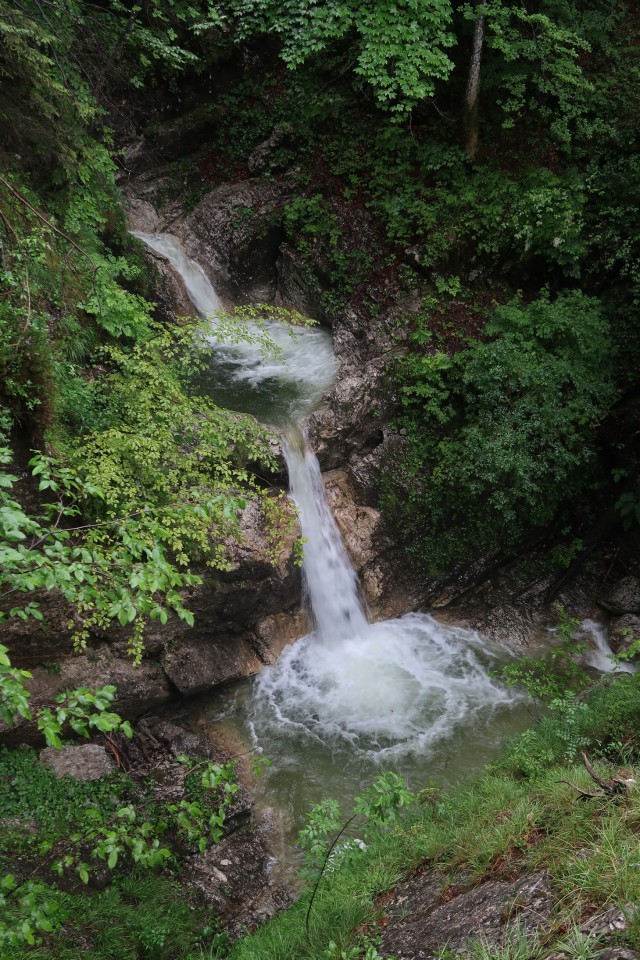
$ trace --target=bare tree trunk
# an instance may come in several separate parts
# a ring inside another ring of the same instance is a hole
[[[476,20],[474,25],[473,46],[466,91],[464,116],[466,140],[466,149],[469,157],[473,160],[477,152],[479,141],[479,103],[480,73],[485,24],[485,16],[479,16]]]

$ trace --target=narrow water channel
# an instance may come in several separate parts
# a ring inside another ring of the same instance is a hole
[[[184,717],[232,746],[232,752],[261,751],[273,764],[259,787],[259,802],[276,808],[294,832],[308,807],[326,796],[349,801],[381,771],[389,768],[403,774],[415,790],[434,781],[448,785],[481,768],[497,751],[502,741],[531,724],[531,715],[522,698],[501,685],[491,674],[498,663],[510,657],[509,651],[492,646],[477,632],[440,623],[430,615],[419,613],[371,624],[357,579],[328,504],[318,461],[305,439],[301,422],[330,389],[338,371],[329,332],[320,328],[299,328],[294,337],[278,323],[268,321],[268,329],[279,349],[277,356],[266,359],[253,344],[229,344],[217,340],[215,315],[221,304],[202,269],[187,257],[177,240],[165,234],[135,234],[167,259],[182,277],[199,314],[212,318],[211,359],[206,388],[217,403],[251,413],[282,430],[292,496],[298,508],[305,543],[303,573],[313,631],[286,649],[274,666],[265,668],[257,678],[197,699],[185,708]]]

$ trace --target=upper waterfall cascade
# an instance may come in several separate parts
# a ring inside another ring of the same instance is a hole
[[[247,390],[254,390],[274,381],[289,387],[284,413],[277,419],[283,422],[295,421],[310,411],[330,388],[335,378],[337,367],[329,332],[317,326],[294,327],[266,318],[263,327],[275,349],[265,352],[261,336],[253,340],[229,343],[216,334],[216,316],[224,309],[221,301],[202,267],[187,255],[179,239],[166,233],[145,233],[134,231],[135,236],[168,261],[182,280],[192,302],[200,316],[211,320],[211,332],[208,339],[215,352],[218,365],[227,365],[231,378],[239,385],[244,384]],[[249,334],[261,332],[250,322],[247,326]]]

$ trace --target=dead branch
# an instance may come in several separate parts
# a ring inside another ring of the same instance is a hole
[[[10,192],[17,200],[29,209],[48,227],[61,237],[91,263],[95,275],[99,266],[95,264],[91,255],[84,250],[69,236],[57,227],[34,206],[30,202],[30,201],[11,185],[4,177],[0,176],[0,181]]]
[[[581,788],[572,782],[565,779],[561,779],[558,783],[563,783],[571,787],[578,792],[581,798],[600,798],[605,795],[600,792],[594,792],[586,791]]]

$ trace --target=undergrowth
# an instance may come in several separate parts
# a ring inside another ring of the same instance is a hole
[[[138,782],[119,772],[88,782],[57,776],[40,762],[35,749],[0,750],[0,902],[2,909],[0,928],[0,959],[27,957],[72,959],[81,955],[97,960],[183,960],[200,956],[200,949],[221,950],[228,940],[217,922],[179,880],[186,858],[221,840],[227,808],[237,788],[233,769],[200,761],[197,765],[182,758],[190,768],[183,784],[183,798],[169,804],[157,798],[154,778]],[[131,813],[122,827],[122,813]]]
[[[96,894],[77,894],[56,892],[57,911],[64,925],[56,940],[31,949],[17,949],[12,956],[16,960],[76,960],[80,956],[89,960],[198,960],[202,957],[215,957],[215,943],[224,943],[225,938],[203,909],[199,909],[185,901],[184,890],[175,878],[134,873],[114,879],[109,888]]]
[[[479,777],[449,794],[433,788],[423,792],[406,814],[370,836],[367,849],[347,858],[339,869],[323,873],[305,926],[310,894],[232,949],[232,960],[324,960],[330,956],[365,956],[368,947],[362,931],[374,938],[385,909],[376,899],[417,868],[436,868],[442,873],[442,890],[461,876],[469,888],[491,877],[547,869],[558,902],[552,925],[544,931],[544,952],[549,952],[588,916],[613,904],[622,905],[640,903],[640,871],[638,867],[638,830],[640,823],[640,790],[631,782],[630,791],[615,802],[606,796],[582,800],[575,787],[589,791],[594,785],[578,756],[585,749],[603,777],[609,777],[623,765],[631,781],[640,758],[640,675],[627,675],[603,681],[585,700],[573,700],[508,745],[499,758]],[[640,917],[630,916],[627,929],[619,940],[631,947],[640,947]],[[469,948],[469,955],[481,955],[481,945]],[[532,943],[527,958],[541,955]]]

